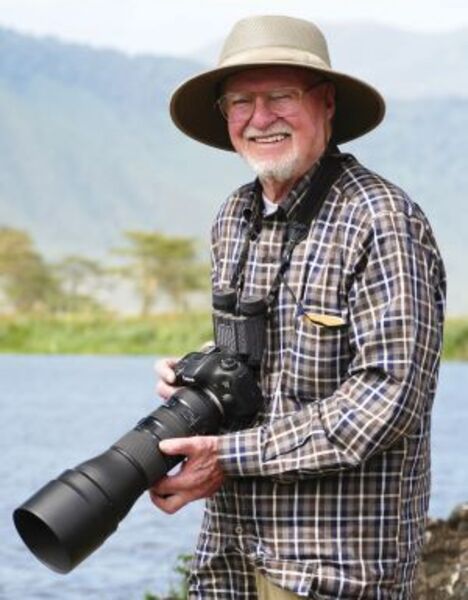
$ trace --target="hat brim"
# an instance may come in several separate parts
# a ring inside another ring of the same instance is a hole
[[[333,137],[336,143],[348,142],[361,136],[375,128],[383,119],[385,112],[385,103],[379,92],[370,85],[359,79],[327,68],[312,67],[308,64],[294,63],[279,61],[268,61],[249,64],[226,66],[210,70],[189,79],[180,85],[173,93],[170,104],[170,112],[172,120],[181,131],[193,139],[216,148],[233,151],[226,124],[216,104],[222,83],[228,76],[249,69],[270,66],[283,66],[303,68],[322,74],[336,86],[336,107],[334,120]]]

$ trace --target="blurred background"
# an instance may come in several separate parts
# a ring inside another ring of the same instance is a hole
[[[137,312],[144,301],[136,272],[106,274],[102,269],[114,265],[135,265],[150,244],[167,259],[200,260],[207,257],[209,225],[218,206],[233,188],[253,177],[237,156],[200,145],[177,132],[168,115],[169,92],[185,78],[215,63],[222,40],[234,21],[248,14],[271,13],[271,2],[222,1],[208,0],[198,7],[186,0],[157,5],[149,0],[40,0],[1,0],[0,7],[0,199],[1,249],[14,243],[5,228],[21,229],[30,239],[15,239],[17,253],[30,245],[54,271],[27,264],[41,284],[35,304],[59,302],[57,280],[63,293],[62,310],[72,310],[86,293],[123,313]],[[382,126],[359,141],[342,146],[371,167],[398,183],[421,205],[430,218],[446,261],[449,278],[449,314],[460,315],[468,312],[468,283],[464,261],[468,248],[466,198],[467,183],[468,75],[468,8],[460,2],[386,2],[330,0],[325,3],[298,1],[275,3],[275,12],[315,19],[328,36],[333,65],[374,83],[387,98],[388,114]],[[160,285],[146,283],[146,295],[153,293],[156,306],[181,302],[179,290],[168,290],[168,276],[149,265]],[[177,269],[168,269],[180,277],[171,285],[187,292],[202,288],[203,272],[191,277]],[[17,298],[12,292],[2,305],[34,304],[30,298]],[[148,239],[126,233],[159,232],[164,238]],[[165,236],[179,236],[186,240],[168,249]]]
[[[65,580],[46,571],[23,548],[10,523],[11,510],[51,477],[108,446],[154,406],[153,356],[188,352],[211,337],[208,257],[210,224],[221,202],[235,188],[253,177],[236,155],[202,146],[178,133],[167,114],[170,92],[184,79],[214,64],[223,40],[235,20],[253,14],[286,14],[314,20],[327,35],[333,66],[373,83],[388,100],[385,123],[362,139],[341,148],[404,188],[429,216],[448,271],[448,319],[441,379],[434,415],[434,487],[431,514],[445,517],[456,503],[467,498],[468,476],[463,461],[468,449],[462,429],[467,412],[464,392],[468,379],[468,280],[467,276],[468,104],[468,4],[462,0],[316,1],[176,0],[169,3],[147,0],[0,0],[0,353],[0,405],[2,410],[0,475],[5,486],[0,503],[0,532],[5,543],[0,564],[0,598],[82,598],[84,593],[97,598],[142,598],[145,590],[162,594],[168,589],[177,555],[193,546],[202,509],[198,504],[171,518],[157,513],[143,498],[113,540]]]

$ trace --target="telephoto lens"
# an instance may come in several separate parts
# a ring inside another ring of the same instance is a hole
[[[59,573],[68,573],[102,544],[116,529],[141,494],[159,480],[174,466],[184,458],[164,455],[159,449],[159,441],[169,438],[214,434],[223,426],[229,426],[236,422],[245,423],[256,415],[262,400],[260,389],[249,369],[235,355],[213,348],[209,352],[189,353],[176,365],[177,385],[191,386],[180,388],[169,400],[143,419],[105,452],[80,464],[73,469],[64,471],[58,478],[49,482],[23,504],[14,511],[13,518],[17,531],[30,551],[49,568]]]

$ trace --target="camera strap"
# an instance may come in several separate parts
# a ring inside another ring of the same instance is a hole
[[[282,253],[280,266],[266,298],[267,307],[271,306],[274,302],[285,273],[289,267],[294,249],[302,241],[306,238],[309,232],[312,222],[322,207],[331,188],[342,172],[342,160],[349,155],[341,153],[336,147],[322,158],[307,189],[302,196],[293,212],[288,218],[284,247]],[[260,184],[256,182],[255,199],[248,229],[236,268],[231,281],[231,287],[237,290],[239,294],[243,286],[242,277],[248,255],[250,242],[257,236],[262,224],[262,218],[260,210],[261,202],[260,198],[261,190]]]
[[[308,188],[293,213],[288,219],[286,234],[286,242],[283,249],[280,266],[267,296],[266,303],[269,308],[274,302],[285,273],[289,267],[294,249],[301,242],[308,236],[311,225],[324,203],[331,188],[342,172],[342,161],[345,155],[341,154],[327,154],[322,160]]]
[[[237,290],[238,298],[243,287],[243,273],[248,256],[250,242],[256,238],[262,226],[261,203],[262,188],[258,178],[255,182],[255,187],[252,193],[252,201],[253,207],[250,212],[249,223],[247,231],[236,267],[230,281],[230,288]]]

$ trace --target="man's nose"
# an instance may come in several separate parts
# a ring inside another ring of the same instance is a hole
[[[255,101],[253,112],[249,122],[249,124],[260,129],[265,129],[271,124],[278,118],[276,114],[269,107],[267,99],[261,96],[256,96]]]

